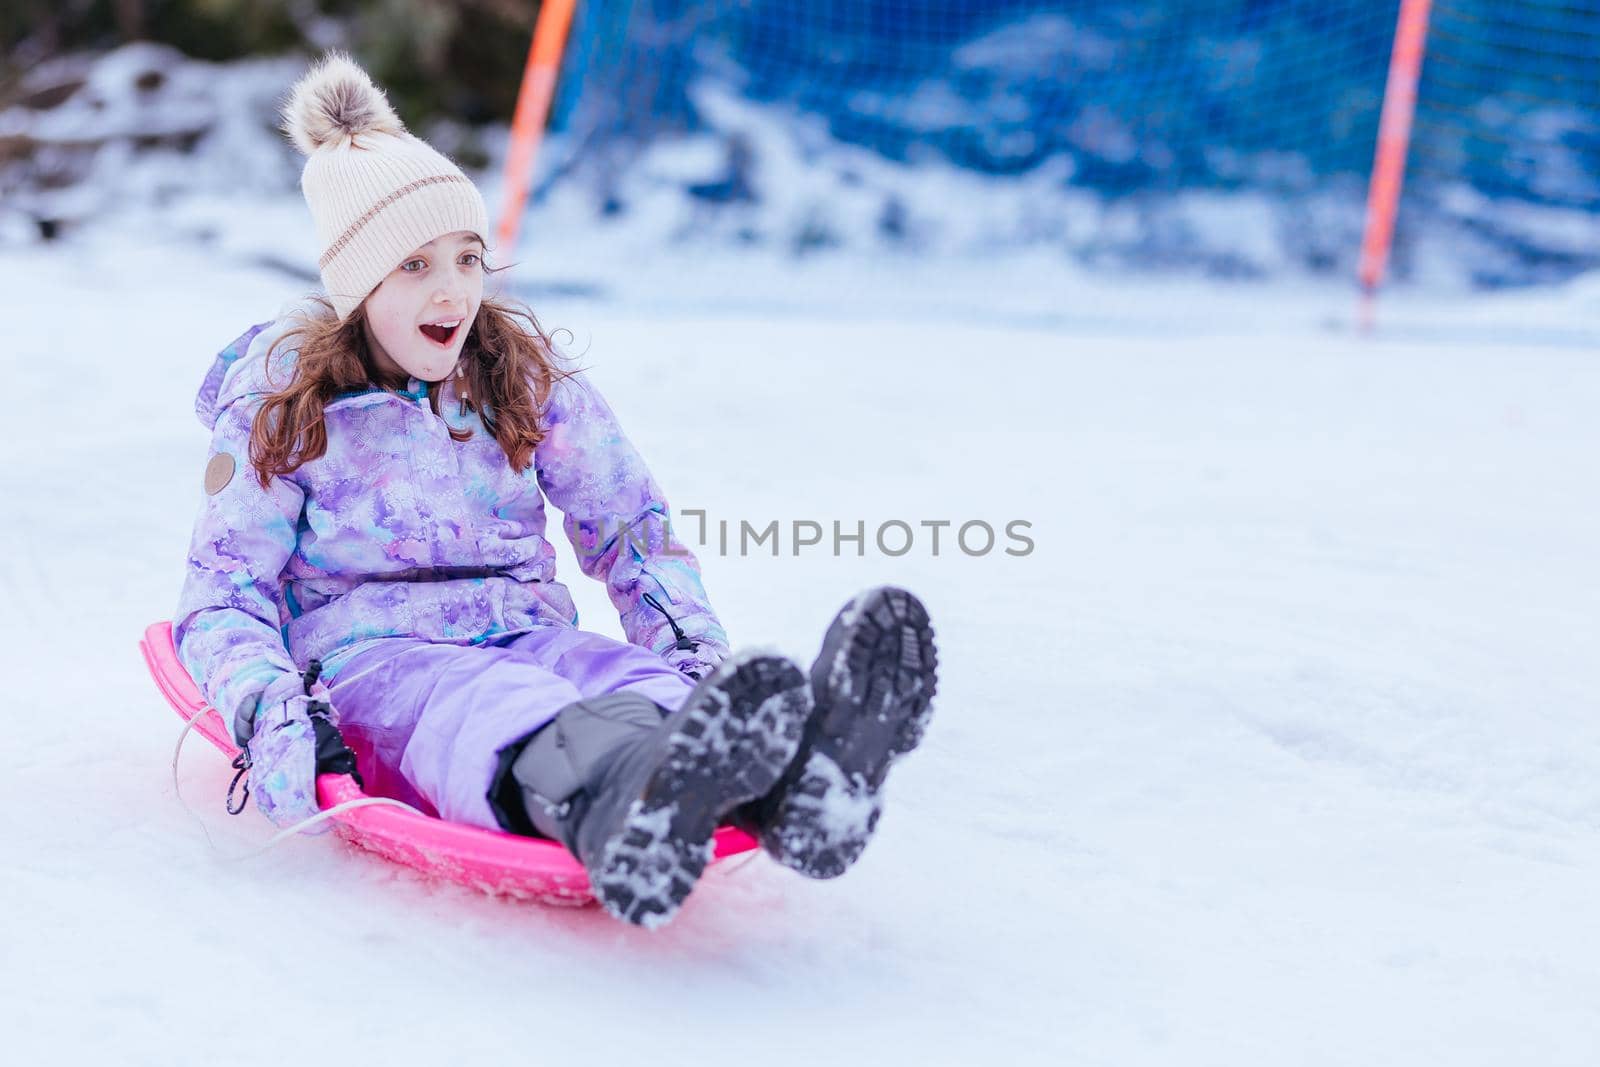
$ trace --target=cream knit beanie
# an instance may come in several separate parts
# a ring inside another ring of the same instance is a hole
[[[383,93],[348,55],[330,51],[295,86],[282,112],[284,132],[307,157],[300,184],[313,216],[321,248],[319,267],[326,292],[340,318],[346,318],[410,251],[444,234],[464,230],[489,239],[486,206],[477,188],[450,160],[405,130]]]

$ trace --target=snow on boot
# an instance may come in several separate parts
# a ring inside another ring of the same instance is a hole
[[[906,590],[884,585],[861,593],[842,609],[826,633],[820,653],[810,672],[815,705],[795,761],[769,793],[739,811],[736,822],[757,835],[766,851],[784,865],[812,878],[835,878],[857,860],[871,838],[882,812],[881,790],[890,764],[919,745],[930,718],[936,683],[937,658],[929,616],[921,602]]]
[[[712,857],[714,830],[733,808],[767,792],[794,757],[811,704],[810,687],[801,669],[787,658],[759,651],[730,656],[692,691],[678,710],[667,715],[645,697],[625,691],[574,702],[533,735],[509,765],[528,819],[541,832],[566,844],[587,870],[596,897],[611,914],[630,923],[654,929],[672,918]]]

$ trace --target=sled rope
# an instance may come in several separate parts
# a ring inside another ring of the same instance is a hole
[[[215,843],[205,822],[183,797],[178,772],[178,766],[184,742],[196,723],[210,709],[202,707],[198,712],[188,718],[177,739],[171,766],[175,794],[180,804],[199,825],[210,847],[229,861],[236,862],[246,860],[265,853],[290,837],[310,827],[331,819],[340,814],[361,807],[376,805],[392,806],[421,815],[418,809],[401,801],[383,797],[361,797],[346,801],[311,816],[279,831],[260,847],[237,854],[230,854]]]

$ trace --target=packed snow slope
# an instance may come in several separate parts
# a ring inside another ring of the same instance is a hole
[[[688,284],[675,264],[535,299],[546,326],[563,328],[678,508],[706,511],[705,583],[737,644],[772,644],[809,662],[837,605],[866,584],[900,582],[923,596],[937,625],[943,677],[927,744],[893,774],[881,835],[857,868],[835,883],[807,883],[762,859],[716,870],[666,930],[635,932],[599,913],[506,903],[424,879],[318,836],[239,861],[271,834],[263,818],[222,813],[229,768],[196,739],[179,764],[184,794],[216,844],[174,796],[168,760],[180,724],[145,676],[135,641],[175,603],[208,442],[189,406],[213,353],[304,288],[296,279],[190,243],[113,233],[0,253],[7,322],[0,633],[7,711],[0,751],[0,1024],[11,1062],[731,1063],[1324,1064],[1591,1064],[1600,1045],[1600,506],[1600,364],[1590,340],[1592,285],[1472,307],[1400,300],[1376,337],[1353,330],[1344,293],[1018,275],[1000,288],[996,267],[911,285],[923,301],[875,308],[861,287],[898,269],[861,265],[804,281],[725,264],[738,298]],[[617,635],[615,613],[562,543],[563,569],[589,628]],[[738,547],[739,522],[780,524],[780,550]],[[953,535],[975,519],[996,528],[993,550],[963,553]],[[912,528],[911,550],[889,556],[874,537],[892,519]],[[795,555],[792,523],[811,520],[828,534]],[[1028,283],[1050,314],[1005,314]],[[868,535],[833,555],[832,522]],[[559,279],[559,260],[540,260],[522,276]],[[928,522],[950,521],[934,555]]]

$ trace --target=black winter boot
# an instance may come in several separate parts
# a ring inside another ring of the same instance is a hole
[[[931,702],[936,686],[937,658],[929,616],[920,601],[906,590],[885,586],[862,592],[841,610],[826,633],[820,653],[810,672],[814,706],[796,759],[769,793],[738,811],[734,821],[759,837],[766,851],[784,865],[812,878],[836,878],[857,860],[871,838],[882,812],[881,790],[890,764],[919,745],[931,716]]]
[[[696,686],[679,710],[668,715],[646,698],[625,691],[573,703],[537,732],[502,751],[502,763],[520,790],[520,806],[535,829],[565,844],[584,865],[597,898],[613,916],[651,929],[671,919],[712,857],[712,834],[731,809],[767,792],[795,755],[811,704],[810,688],[800,668],[788,659],[760,651],[733,655]]]

